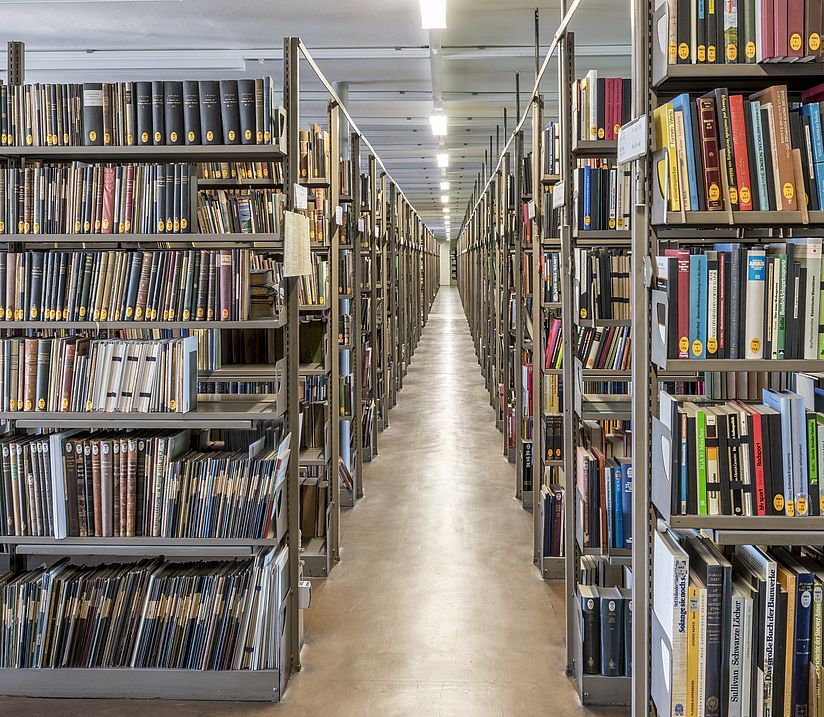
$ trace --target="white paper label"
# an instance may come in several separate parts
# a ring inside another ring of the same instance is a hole
[[[312,271],[311,260],[309,218],[301,214],[287,211],[284,214],[285,233],[284,240],[284,276],[299,276],[310,275]]]
[[[294,184],[294,193],[295,209],[306,209],[308,205],[308,192],[307,188],[299,184]]]
[[[336,223],[339,227],[343,225],[343,208],[340,206],[336,206]]]
[[[559,209],[563,207],[565,203],[565,184],[563,181],[559,181],[554,185],[552,192],[552,205],[553,209]]]
[[[365,218],[361,217],[358,220],[358,231],[362,233],[364,230],[365,224],[364,219]]]
[[[534,200],[530,200],[528,203],[528,218],[530,219],[534,219],[535,217],[535,204]]]
[[[617,160],[618,164],[624,164],[647,155],[647,146],[648,132],[647,115],[644,114],[620,128],[618,136],[618,141]]]

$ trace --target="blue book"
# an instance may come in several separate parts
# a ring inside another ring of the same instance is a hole
[[[583,225],[582,229],[586,231],[591,230],[591,171],[591,167],[584,167],[581,169],[582,175],[583,205]]]
[[[616,498],[614,501],[614,513],[615,537],[614,546],[617,548],[624,548],[623,513],[623,489],[621,479],[621,469],[620,465],[615,465],[612,470],[612,476],[613,492]]]
[[[792,424],[792,417],[790,401],[786,394],[768,389],[763,389],[762,400],[764,404],[779,412],[780,416],[781,434],[782,465],[785,514],[789,516],[795,516],[793,477]]]
[[[809,139],[813,160],[813,168],[819,201],[824,200],[824,135],[822,131],[821,115],[818,103],[803,105],[801,109],[802,116],[807,117],[809,121],[810,135]]]
[[[698,178],[691,118],[692,107],[689,94],[684,93],[671,100],[671,103],[675,112],[682,112],[684,120],[684,143],[686,147],[687,165],[689,181],[690,202],[691,206],[694,210],[699,207],[698,182]],[[703,5],[702,1],[699,7]]]
[[[690,258],[690,277],[689,338],[690,346],[689,353],[691,359],[706,359],[707,317],[707,306],[708,302],[707,289],[707,258],[705,254],[692,254]]]
[[[632,473],[632,465],[630,459],[622,458],[617,459],[621,473],[621,505],[622,513],[623,547],[627,549],[632,548],[632,504],[633,500]]]
[[[607,459],[605,465],[604,488],[606,504],[605,508],[607,520],[607,545],[611,548],[616,546],[614,515],[614,509],[613,507],[616,503],[617,494],[614,494],[613,485],[612,474],[614,459]]]
[[[756,177],[758,183],[750,182],[759,189],[756,193],[758,200],[758,209],[761,211],[768,211],[770,207],[769,200],[766,166],[766,160],[764,148],[760,107],[760,102],[753,100],[750,104],[752,127],[753,144],[756,157],[756,166],[750,169],[751,175]]]

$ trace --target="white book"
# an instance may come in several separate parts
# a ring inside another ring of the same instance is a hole
[[[598,90],[597,71],[593,69],[587,73],[586,78],[588,89],[588,135],[587,139],[592,140],[598,139]]]
[[[698,632],[697,689],[698,717],[706,717],[706,644],[707,622],[707,589],[703,582],[698,577],[693,576],[694,581],[699,585],[699,595],[697,607],[698,615]]]
[[[99,411],[104,411],[106,406],[109,382],[112,366],[111,358],[113,349],[113,341],[105,341],[98,344],[98,351],[96,371],[95,375],[89,377],[92,384],[92,391],[94,395],[92,410]]]
[[[139,372],[143,377],[140,387],[140,391],[138,409],[139,412],[148,412],[152,404],[152,398],[155,392],[155,385],[157,380],[160,351],[160,344],[154,342],[142,345],[141,351],[141,358],[140,363],[145,365],[140,368]]]
[[[773,285],[771,306],[767,308],[771,309],[771,324],[773,328],[773,338],[770,358],[774,360],[778,359],[778,346],[777,335],[779,314],[780,298],[780,294],[782,290],[781,269],[781,261],[775,261],[774,270],[772,280]]]
[[[747,261],[745,287],[745,304],[746,308],[744,349],[746,359],[761,359],[763,355],[763,319],[766,272],[766,253],[764,249],[749,249],[747,253]]]
[[[670,532],[655,531],[653,538],[653,610],[666,635],[671,649],[669,705],[658,705],[659,714],[671,717],[680,717],[686,713],[687,685],[687,617],[688,603],[689,557]],[[653,694],[658,692],[653,687]]]
[[[822,241],[821,237],[790,241],[790,245],[794,248],[795,258],[799,261],[802,269],[806,269],[806,283],[803,290],[805,314],[803,318],[804,336],[804,359],[818,359],[818,342],[820,299],[821,264],[822,256]]]
[[[112,342],[111,351],[109,377],[104,410],[108,412],[113,412],[119,410],[121,389],[123,375],[123,371],[129,346],[121,341]]]

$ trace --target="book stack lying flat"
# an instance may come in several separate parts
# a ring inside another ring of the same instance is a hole
[[[276,669],[280,666],[278,641],[270,637],[281,634],[283,624],[280,609],[281,598],[285,593],[287,552],[285,548],[237,561],[176,563],[157,558],[132,563],[89,566],[72,565],[66,558],[50,567],[43,566],[30,571],[6,573],[0,580],[0,606],[5,617],[0,643],[0,664],[4,668],[152,668],[197,670]]]
[[[36,147],[56,146],[233,145],[269,144],[278,141],[283,131],[282,120],[275,110],[273,82],[267,78],[226,80],[150,81],[109,83],[0,85],[0,118],[0,145],[5,146]]]
[[[651,694],[660,714],[798,714],[819,715],[824,694],[822,679],[822,591],[824,575],[824,555],[814,548],[790,549],[740,545],[724,550],[696,531],[653,532],[653,593],[652,632],[653,650],[671,655],[671,659],[653,666]]]
[[[774,62],[823,61],[822,34],[822,0],[795,0],[780,2],[756,0],[739,0],[735,2],[713,3],[698,6],[698,10],[687,0],[663,0],[664,16],[667,21],[663,26],[662,42],[667,46],[668,64],[728,64]]]
[[[0,234],[115,234],[152,233],[186,233],[192,231],[190,188],[193,182],[193,166],[186,164],[89,164],[78,162],[67,164],[44,164],[27,162],[22,168],[0,168]]]
[[[631,81],[627,79],[598,77],[597,70],[590,70],[583,79],[574,81],[572,88],[572,121],[573,137],[579,140],[616,140],[619,128],[631,119]]]
[[[191,250],[115,251],[56,251],[0,252],[0,319],[35,321],[197,321],[243,320],[249,317],[249,292],[250,260],[259,263],[273,263],[266,257],[252,257],[252,251],[241,249]]]
[[[822,258],[822,239],[810,238],[751,248],[737,244],[717,244],[711,249],[667,249],[658,260],[658,288],[666,292],[668,305],[665,331],[668,357],[673,358],[824,359],[824,330],[820,327]]]
[[[663,155],[658,164],[658,180],[670,211],[782,211],[821,210],[824,206],[824,143],[822,139],[822,105],[824,86],[819,86],[802,94],[802,104],[790,103],[787,86],[779,84],[746,96],[720,88],[699,97],[683,94],[655,109],[653,114],[655,130],[654,148]]]
[[[80,336],[59,338],[8,338],[0,340],[0,393],[6,411],[45,411],[162,412],[185,413],[196,408],[197,351],[198,341],[195,336],[157,340],[91,339]]]

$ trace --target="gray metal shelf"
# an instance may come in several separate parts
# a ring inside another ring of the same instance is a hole
[[[23,329],[44,329],[53,330],[74,329],[97,330],[125,330],[156,329],[179,330],[212,329],[272,329],[285,327],[286,319],[284,315],[264,319],[260,318],[239,320],[183,321],[60,321],[53,320],[45,321],[0,321],[0,330]]]
[[[578,158],[591,158],[617,156],[617,140],[582,140],[573,138],[571,151],[574,156]]]

